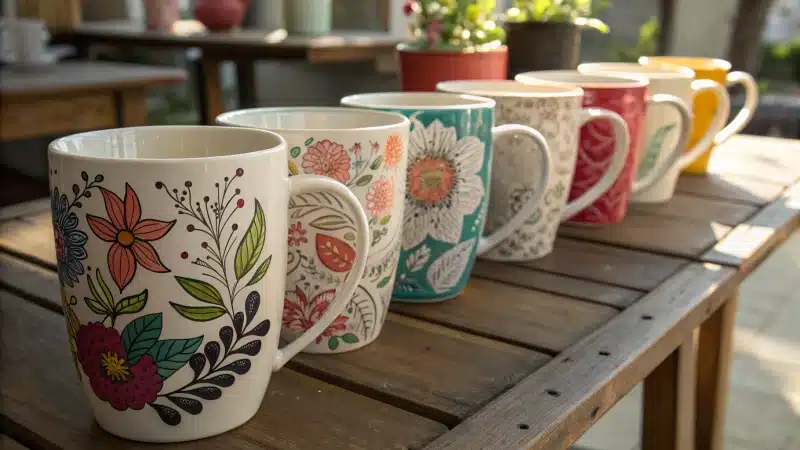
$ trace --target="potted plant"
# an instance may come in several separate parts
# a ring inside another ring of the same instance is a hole
[[[540,70],[559,70],[576,69],[579,61],[581,30],[588,27],[607,33],[609,28],[601,20],[587,17],[608,6],[607,0],[555,0],[513,0],[512,7],[506,12],[505,23],[508,38],[509,56],[509,70],[508,75],[510,79],[519,73]]]
[[[495,19],[495,0],[407,0],[404,6],[404,13],[409,16],[412,40],[398,45],[402,90],[407,91],[435,91],[436,84],[441,81],[479,79],[504,79],[507,72],[508,50],[503,44],[505,32]]]

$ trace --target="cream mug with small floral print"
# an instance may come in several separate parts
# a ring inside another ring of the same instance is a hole
[[[227,113],[217,117],[218,124],[260,128],[278,133],[286,140],[289,149],[289,170],[291,174],[316,174],[330,177],[346,185],[355,195],[367,211],[371,236],[367,270],[345,311],[305,351],[311,353],[339,353],[358,349],[372,342],[378,337],[387,314],[399,256],[403,215],[410,121],[400,114],[339,108],[302,107],[298,108],[258,108]],[[355,246],[352,219],[334,197],[313,194],[293,197],[289,206],[287,289],[285,299],[283,336],[288,339],[312,326],[326,309],[350,272]]]
[[[354,195],[342,184],[321,176],[288,177],[285,142],[280,136],[265,131],[239,128],[190,126],[186,127],[148,127],[108,130],[74,135],[52,142],[49,152],[52,215],[62,299],[69,344],[77,372],[98,424],[110,433],[129,439],[148,442],[172,442],[198,439],[222,433],[246,422],[258,411],[272,373],[321,335],[346,307],[365,269],[369,235],[366,215]],[[278,348],[285,281],[287,210],[290,199],[310,195],[336,199],[353,220],[358,255],[353,257],[352,273],[315,326],[283,348]]]

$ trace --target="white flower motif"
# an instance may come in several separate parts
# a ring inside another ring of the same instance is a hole
[[[461,240],[464,217],[475,212],[484,197],[484,186],[478,173],[481,169],[484,161],[485,146],[476,136],[467,136],[457,140],[455,127],[445,127],[436,119],[427,128],[415,120],[409,143],[408,183],[406,193],[406,204],[404,218],[403,249],[408,250],[421,244],[428,236],[442,242],[456,244]]]
[[[409,272],[414,272],[422,269],[428,261],[430,257],[431,253],[430,249],[427,245],[423,245],[416,250],[410,253],[405,262],[406,267]]]

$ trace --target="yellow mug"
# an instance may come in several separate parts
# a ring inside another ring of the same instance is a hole
[[[729,73],[731,66],[730,62],[719,59],[696,57],[653,56],[640,58],[639,63],[645,65],[674,65],[687,67],[695,71],[695,79],[708,79],[729,87],[735,84],[743,84],[746,93],[744,107],[730,123],[717,134],[712,145],[684,170],[689,173],[703,174],[707,172],[707,167],[713,148],[741,131],[752,120],[758,101],[758,87],[754,79],[750,74],[738,71]],[[693,104],[693,111],[694,119],[688,148],[693,148],[696,143],[704,136],[711,125],[718,106],[718,98],[712,92],[702,92],[695,96]]]

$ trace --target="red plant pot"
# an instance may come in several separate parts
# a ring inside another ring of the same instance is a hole
[[[429,50],[414,50],[402,47],[398,47],[401,77],[402,91],[419,91],[426,92],[435,91],[437,82],[459,80],[506,80],[508,60],[508,48],[503,46],[496,49],[484,51],[454,52]]]

